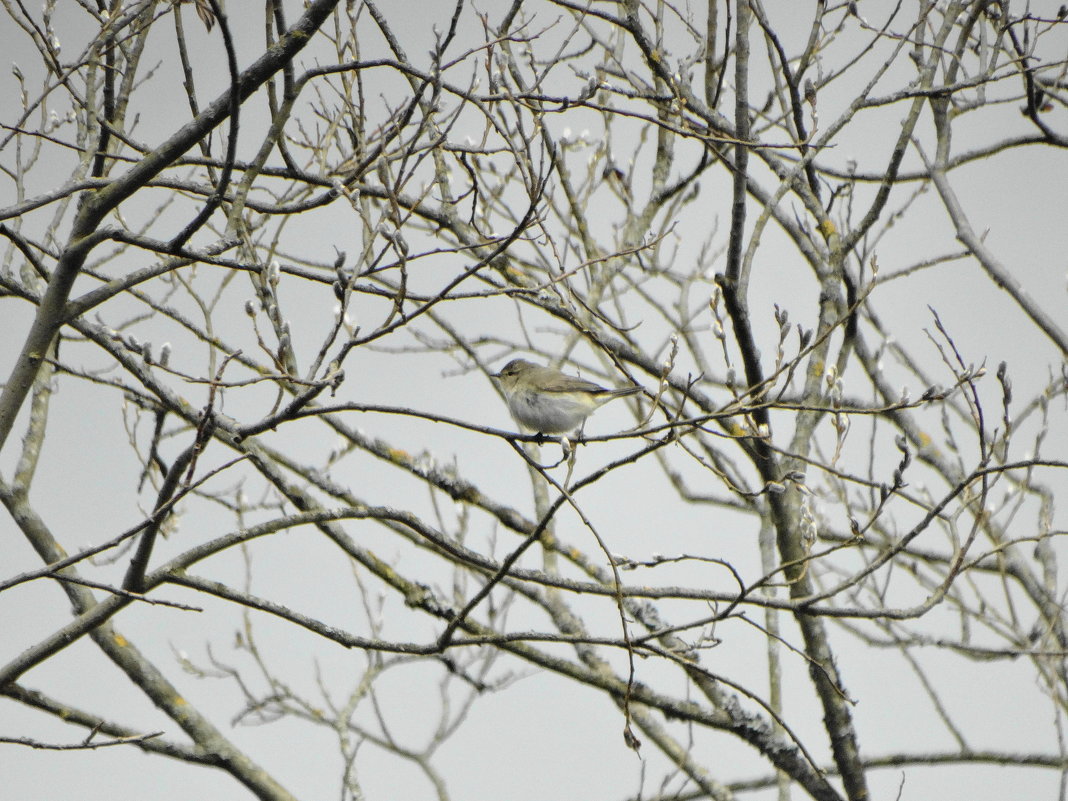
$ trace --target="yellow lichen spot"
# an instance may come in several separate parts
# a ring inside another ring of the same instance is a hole
[[[837,232],[835,224],[829,219],[825,219],[820,223],[819,228],[820,233],[826,238],[828,238]]]
[[[180,696],[176,696],[173,703],[177,706],[184,706],[188,705],[184,698]]]
[[[128,645],[128,641],[120,634],[116,633],[113,639],[116,645],[120,647],[125,647]]]
[[[931,437],[925,433],[921,431],[918,437],[922,448],[929,446],[931,442]]]
[[[410,455],[402,449],[390,448],[387,453],[390,459],[397,462],[405,462],[410,460]]]

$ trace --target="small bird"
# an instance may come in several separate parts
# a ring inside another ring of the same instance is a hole
[[[641,386],[632,386],[619,389],[609,389],[584,379],[566,374],[553,368],[541,366],[524,359],[513,359],[499,373],[495,374],[506,397],[511,415],[520,426],[540,434],[566,434],[580,427],[591,413],[610,400],[640,392]]]

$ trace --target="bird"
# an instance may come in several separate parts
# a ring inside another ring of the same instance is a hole
[[[494,375],[505,395],[511,415],[520,426],[539,434],[552,435],[567,434],[581,427],[591,413],[608,401],[640,392],[642,388],[636,385],[617,389],[609,389],[587,380],[564,373],[554,368],[542,366],[521,358],[517,358],[508,362],[500,372]]]

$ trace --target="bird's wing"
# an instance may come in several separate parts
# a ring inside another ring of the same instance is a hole
[[[546,381],[544,387],[545,391],[562,393],[569,392],[589,392],[595,394],[605,392],[605,388],[593,382],[574,376],[563,374],[556,374],[550,380]]]

